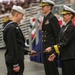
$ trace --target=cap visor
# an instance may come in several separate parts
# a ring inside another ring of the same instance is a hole
[[[70,12],[62,11],[61,13],[62,15],[72,13]]]
[[[41,8],[43,6],[48,6],[50,4],[46,4],[42,3],[40,4]]]

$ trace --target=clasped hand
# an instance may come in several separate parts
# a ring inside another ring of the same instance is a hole
[[[49,48],[46,48],[44,52],[49,52],[53,49],[51,47],[47,47]]]
[[[31,51],[30,51],[29,55],[33,56],[37,56],[37,52],[33,50]]]
[[[48,60],[49,61],[54,61],[54,60],[56,56],[53,52],[49,57]],[[52,49],[53,48],[49,47],[47,48],[46,48],[44,52],[48,52],[49,53]]]

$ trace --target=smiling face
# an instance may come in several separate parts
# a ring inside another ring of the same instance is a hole
[[[64,14],[62,15],[64,23],[65,22],[66,23],[72,19],[72,14],[71,13],[69,14]]]

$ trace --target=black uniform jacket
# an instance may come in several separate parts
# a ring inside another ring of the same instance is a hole
[[[28,52],[28,51],[24,49],[25,45],[24,42],[25,44],[25,39],[22,33],[20,28],[19,28],[17,23],[13,22],[15,23],[12,23],[7,26],[3,32],[3,37],[6,47],[5,60],[9,62],[14,64],[18,64],[19,59],[20,60],[24,60],[24,53],[27,54]],[[10,19],[9,21],[4,24],[4,26],[11,21]]]
[[[59,37],[60,43],[58,44],[60,47],[60,51],[61,59],[64,60],[71,59],[75,59],[75,27],[72,23],[72,21],[69,21],[66,26],[64,30],[60,33]]]
[[[58,38],[60,30],[60,27],[57,19],[51,12],[45,17],[44,18],[42,25],[42,31],[43,33],[42,38],[43,46],[43,50],[44,50],[48,47],[54,45],[58,42]]]

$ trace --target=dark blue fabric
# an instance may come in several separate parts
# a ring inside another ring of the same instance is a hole
[[[36,42],[34,40],[33,45],[32,47],[34,48],[31,48],[37,52],[41,50],[42,50],[42,32],[43,31],[39,30],[39,41],[37,45],[35,45]],[[41,53],[36,56],[32,56],[29,58],[33,61],[38,62],[42,62],[42,58],[41,60],[42,56]]]

